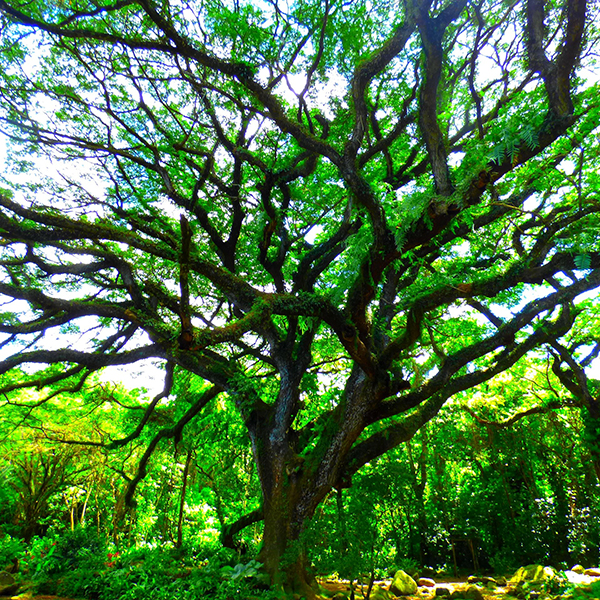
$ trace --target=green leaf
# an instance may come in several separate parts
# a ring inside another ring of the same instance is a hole
[[[591,258],[589,254],[579,254],[574,256],[574,262],[578,270],[586,270],[590,268],[591,262]]]

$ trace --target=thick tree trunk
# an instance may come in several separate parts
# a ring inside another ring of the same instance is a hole
[[[365,426],[368,412],[376,399],[385,394],[380,393],[380,383],[369,380],[359,368],[354,369],[338,406],[325,422],[321,423],[320,443],[306,451],[307,441],[302,439],[302,431],[293,429],[292,425],[300,397],[300,382],[303,371],[302,366],[295,358],[286,365],[279,354],[281,377],[278,401],[272,406],[258,404],[246,421],[251,440],[263,497],[264,530],[262,547],[259,558],[275,586],[308,599],[315,598],[316,582],[311,575],[303,539],[303,534],[318,505],[335,486],[345,484],[345,467],[349,452]],[[305,356],[300,351],[296,356]]]
[[[299,497],[297,484],[288,482],[288,485],[279,485],[269,499],[265,499],[264,512],[264,527],[262,548],[259,557],[275,586],[283,588],[287,593],[298,594],[308,600],[315,598],[316,582],[311,573],[304,545],[301,536],[310,514],[302,514],[299,510],[298,501]]]

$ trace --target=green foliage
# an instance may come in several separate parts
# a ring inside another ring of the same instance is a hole
[[[571,590],[568,590],[566,594],[563,595],[566,600],[593,600],[596,598],[600,597],[600,581],[596,581],[586,586],[573,586]]]
[[[576,267],[581,270],[586,270],[590,268],[591,262],[591,257],[587,254],[579,254],[574,257],[574,262]]]
[[[239,563],[232,568],[230,567],[223,567],[222,572],[229,576],[233,582],[243,579],[251,579],[253,578],[262,583],[268,585],[269,582],[268,577],[265,573],[261,573],[260,570],[263,564],[255,560],[252,560],[247,563]]]
[[[61,558],[56,553],[59,536],[55,534],[44,537],[40,537],[36,536],[31,539],[27,549],[21,560],[23,571],[34,580],[43,580],[63,570],[63,566]]]
[[[94,598],[101,600],[143,600],[148,597],[177,600],[211,597],[219,600],[255,598],[271,599],[275,597],[264,584],[264,575],[259,574],[260,563],[253,561],[233,567],[223,563],[216,554],[203,562],[202,566],[184,567],[176,554],[167,548],[145,546],[137,550],[126,550],[119,558],[118,564],[114,565],[99,572],[83,569],[60,578],[56,588],[59,593],[73,597]]]
[[[22,555],[25,548],[25,545],[21,539],[13,537],[7,534],[0,538],[0,570],[1,570],[18,559]]]
[[[94,526],[84,527],[80,526],[72,530],[67,530],[61,533],[57,540],[54,553],[54,557],[59,564],[60,571],[67,571],[77,569],[86,569],[90,570],[102,568],[107,560],[107,545],[106,538],[100,535]]]
[[[0,9],[0,135],[7,139],[6,165],[0,175],[0,528],[31,541],[24,564],[30,575],[69,594],[129,598],[168,596],[242,597],[264,583],[258,556],[274,581],[307,553],[319,570],[354,578],[404,565],[429,565],[451,570],[480,562],[500,568],[541,559],[597,558],[600,526],[596,481],[600,471],[599,424],[584,411],[596,409],[591,363],[599,351],[600,221],[599,87],[592,51],[599,38],[597,9],[592,2],[463,2],[180,0],[153,2],[1,1]],[[290,538],[259,556],[261,540],[281,540],[280,526]],[[182,563],[207,562],[184,577],[172,577]],[[264,521],[226,535],[262,510]],[[220,539],[236,548],[228,557],[218,553]],[[120,367],[126,386],[108,384]],[[158,554],[149,544],[178,549]],[[141,372],[143,387],[129,376]]]

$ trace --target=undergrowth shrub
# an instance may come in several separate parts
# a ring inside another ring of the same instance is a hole
[[[23,541],[17,537],[13,537],[7,534],[0,538],[0,571],[18,559],[25,549],[25,545]]]
[[[76,569],[81,569],[85,570],[102,568],[108,559],[106,538],[98,535],[96,528],[77,527],[73,531],[69,530],[62,533],[57,540],[55,554],[61,572]]]
[[[41,580],[60,571],[60,561],[56,554],[56,549],[58,542],[59,536],[51,533],[43,537],[34,536],[30,541],[28,546],[21,558],[21,569],[25,575],[34,580]]]
[[[279,597],[268,587],[268,578],[260,569],[262,565],[254,560],[240,562],[235,552],[218,547],[177,549],[169,545],[150,543],[134,548],[116,550],[92,529],[79,528],[59,534],[51,533],[43,538],[34,538],[24,554],[24,576],[34,582],[35,592],[91,600],[203,600],[207,598],[214,600],[274,600]]]

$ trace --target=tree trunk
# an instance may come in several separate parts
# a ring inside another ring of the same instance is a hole
[[[315,579],[311,574],[303,541],[301,537],[304,527],[311,515],[299,516],[298,511],[296,486],[280,486],[264,506],[264,529],[262,546],[259,557],[275,586],[281,587],[288,593],[294,593],[305,597],[309,600],[315,597]]]
[[[183,543],[183,523],[185,507],[185,501],[189,471],[192,458],[192,449],[189,449],[186,460],[182,477],[182,486],[180,498],[177,528],[177,535],[176,548],[181,548]]]
[[[587,415],[584,416],[586,433],[586,440],[591,456],[592,467],[600,484],[600,404],[598,398],[593,398],[590,393],[588,398],[587,411]]]
[[[310,600],[316,597],[317,584],[310,572],[308,559],[304,545],[303,534],[317,507],[332,489],[348,483],[344,480],[344,467],[350,450],[364,428],[367,413],[373,404],[373,399],[378,397],[379,383],[371,381],[357,368],[348,384],[343,398],[321,433],[320,444],[301,455],[296,449],[303,449],[298,433],[291,426],[300,395],[299,388],[302,372],[293,360],[281,373],[280,393],[274,409],[268,406],[257,407],[256,412],[248,417],[247,424],[250,435],[263,497],[264,528],[262,547],[259,557],[273,584],[288,593],[295,593]]]

